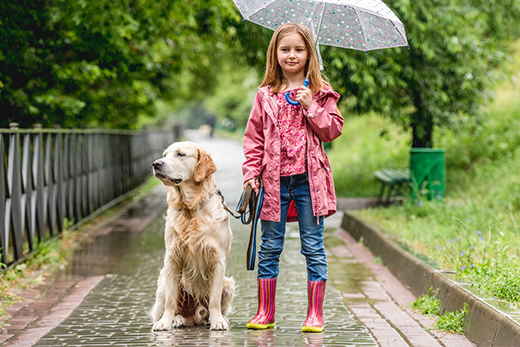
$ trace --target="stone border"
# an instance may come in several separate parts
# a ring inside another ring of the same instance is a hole
[[[416,297],[427,293],[429,288],[438,289],[438,298],[440,302],[439,312],[442,314],[458,310],[467,302],[468,308],[464,326],[464,332],[467,338],[481,347],[505,347],[520,346],[520,325],[509,316],[493,307],[445,276],[439,271],[434,269],[404,250],[377,228],[370,225],[345,211],[342,222],[341,227],[348,232],[358,241],[363,236],[363,244],[369,248],[375,256],[379,256],[385,265]]]

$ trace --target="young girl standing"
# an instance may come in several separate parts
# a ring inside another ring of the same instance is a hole
[[[257,94],[247,125],[244,137],[244,152],[246,159],[243,165],[244,188],[250,184],[257,193],[259,186],[258,176],[262,178],[264,189],[264,201],[260,215],[262,232],[260,249],[258,255],[258,311],[255,317],[247,323],[247,328],[262,329],[274,327],[275,297],[276,283],[279,270],[279,259],[283,249],[286,222],[298,221],[302,248],[301,252],[306,258],[308,281],[308,303],[307,318],[303,325],[302,331],[323,332],[323,303],[327,272],[327,264],[323,239],[324,218],[336,212],[336,202],[331,169],[322,142],[330,142],[341,135],[344,121],[336,105],[339,95],[322,79],[310,29],[298,24],[290,23],[281,26],[274,33],[267,52],[266,74]],[[290,92],[291,99],[298,101],[300,105],[291,105],[285,99],[285,92]],[[306,77],[311,81],[308,87],[303,86]]]

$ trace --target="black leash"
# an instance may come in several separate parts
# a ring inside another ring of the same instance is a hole
[[[222,198],[222,202],[225,210],[232,215],[235,219],[240,219],[243,224],[246,225],[250,224],[255,217],[256,211],[260,197],[260,190],[263,189],[263,186],[261,178],[258,178],[260,184],[259,187],[259,194],[253,194],[253,190],[251,185],[249,185],[243,190],[240,198],[235,209],[236,213],[230,210],[228,206],[224,203],[223,197],[220,191],[218,193]]]
[[[259,176],[259,187],[258,194],[254,193],[251,185],[248,185],[243,191],[236,207],[237,215],[228,208],[220,191],[216,192],[220,195],[225,210],[231,214],[235,219],[240,219],[243,224],[247,225],[254,221],[251,226],[250,236],[246,256],[246,267],[248,271],[254,270],[256,254],[256,232],[259,215],[262,207],[264,192],[262,181]]]

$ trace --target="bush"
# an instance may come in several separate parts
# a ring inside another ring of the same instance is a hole
[[[408,167],[409,159],[409,148],[410,134],[388,120],[375,114],[346,118],[343,130],[343,135],[333,142],[332,149],[328,154],[335,182],[336,195],[346,197],[378,197],[380,186],[375,180],[373,174],[375,170],[387,167],[403,168]]]

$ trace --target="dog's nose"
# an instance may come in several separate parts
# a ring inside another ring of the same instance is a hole
[[[161,168],[164,164],[165,163],[161,160],[158,160],[154,161],[152,165],[153,167],[153,168],[157,169]]]

